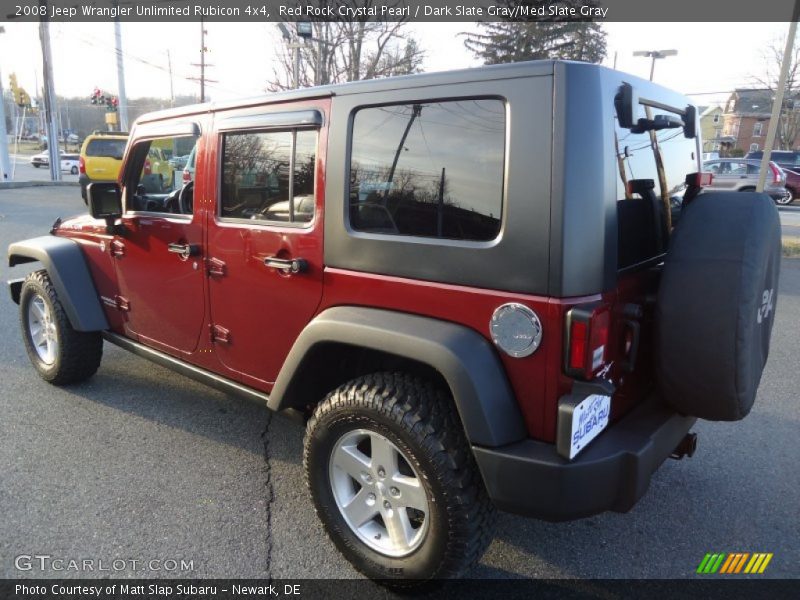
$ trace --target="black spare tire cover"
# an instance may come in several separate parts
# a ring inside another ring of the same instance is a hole
[[[781,231],[778,213],[773,201],[765,194],[734,192],[702,193],[684,210],[671,238],[658,293],[656,311],[656,369],[659,388],[664,400],[679,412],[710,420],[733,421],[744,418],[752,407],[767,358],[777,299],[781,249]]]

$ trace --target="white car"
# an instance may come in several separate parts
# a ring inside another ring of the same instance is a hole
[[[79,154],[60,154],[61,170],[63,172],[69,172],[70,174],[77,175],[79,171]],[[30,162],[34,167],[38,168],[42,166],[49,166],[49,155],[47,152],[43,152],[31,157]]]

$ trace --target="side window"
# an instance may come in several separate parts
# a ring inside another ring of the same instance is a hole
[[[461,240],[486,241],[495,239],[500,231],[503,195],[505,148],[505,103],[497,99],[470,99],[454,101],[436,101],[375,107],[358,110],[353,123],[349,181],[349,205],[350,225],[355,231]]]
[[[130,189],[135,190],[129,199],[128,210],[188,215],[193,214],[193,185],[184,184],[182,172],[170,158],[174,156],[185,156],[192,152],[198,138],[190,136],[158,138],[139,142],[135,144],[131,155],[138,172],[131,183]]]
[[[745,175],[747,172],[747,164],[742,162],[730,162],[730,175]]]
[[[714,162],[716,163],[707,163],[704,168],[704,170],[713,174],[719,174],[720,172],[720,163]]]
[[[242,219],[288,223],[309,223],[314,216],[315,198],[314,191],[317,137],[317,131],[298,130],[273,132],[239,132],[224,134],[223,147],[221,202],[221,218]]]

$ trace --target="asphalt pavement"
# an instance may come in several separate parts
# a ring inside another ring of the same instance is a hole
[[[0,577],[205,577],[342,578],[359,577],[323,533],[305,489],[302,472],[302,429],[257,406],[208,388],[107,344],[100,372],[87,383],[57,389],[39,379],[29,363],[20,338],[17,306],[2,292],[0,306]],[[467,575],[476,578],[691,578],[706,552],[773,552],[765,577],[800,578],[800,481],[798,331],[800,320],[800,260],[784,260],[771,355],[752,414],[740,423],[698,423],[699,445],[694,458],[668,462],[657,472],[645,497],[627,515],[610,513],[568,523],[548,523],[507,515],[500,516],[496,538],[479,565]],[[56,217],[82,212],[83,206],[77,187],[0,190],[0,248],[20,239],[45,234]],[[95,571],[54,570],[52,559],[92,559]],[[23,275],[28,265],[10,270],[2,263],[1,279]],[[19,557],[49,555],[32,563]]]

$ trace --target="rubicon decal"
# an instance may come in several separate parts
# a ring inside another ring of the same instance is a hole
[[[706,553],[696,570],[697,574],[761,574],[765,571],[773,556],[773,553]]]

